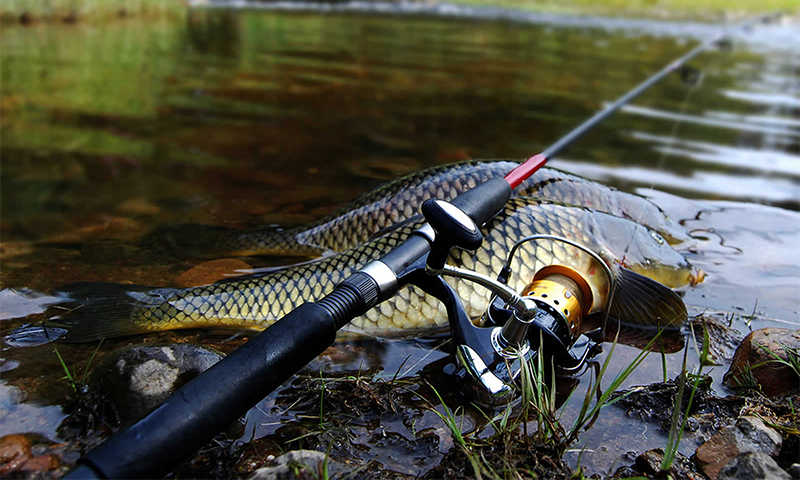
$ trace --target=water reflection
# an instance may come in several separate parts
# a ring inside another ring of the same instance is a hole
[[[11,289],[49,290],[76,281],[103,281],[168,286],[197,262],[176,258],[141,240],[158,228],[188,223],[244,228],[275,224],[286,226],[317,219],[384,180],[433,165],[471,158],[523,158],[537,151],[697,42],[719,32],[719,27],[697,24],[534,14],[441,5],[369,3],[364,9],[416,8],[439,17],[224,10],[189,10],[159,23],[135,19],[88,26],[41,25],[0,30],[2,176],[0,180],[3,316],[12,315]],[[796,27],[779,25],[736,35],[736,45],[745,47],[717,60],[690,97],[679,77],[670,77],[622,113],[595,129],[552,165],[650,196],[697,235],[696,249],[688,253],[711,277],[685,296],[689,305],[749,314],[758,300],[757,316],[798,322],[797,213],[775,208],[676,199],[654,189],[697,198],[744,199],[800,209],[797,58]],[[381,376],[448,373],[446,354],[428,345],[374,342],[350,356],[318,359],[311,369],[382,369]],[[634,436],[641,446],[663,447],[664,439],[640,423],[607,414],[586,438],[586,445],[605,445],[622,455]],[[17,349],[3,347],[15,387],[40,376],[55,385],[63,373],[48,347]],[[274,435],[271,397],[248,416],[247,435]],[[654,355],[631,382],[650,383],[664,366]],[[70,365],[85,365],[92,349],[71,346],[62,350]],[[667,355],[668,376],[674,377],[682,364],[681,353]],[[621,365],[637,354],[638,349],[621,345],[616,354]],[[430,411],[419,420],[418,429],[441,424]],[[582,462],[599,472],[609,453]],[[50,411],[26,410],[23,416],[50,419]],[[618,435],[620,423],[640,429],[628,436]],[[167,341],[184,341],[186,332],[158,337]],[[37,303],[23,303],[17,311],[36,312]],[[100,356],[121,344],[110,342],[102,345]],[[247,260],[255,267],[273,265],[262,259]],[[4,385],[0,398],[17,395]],[[575,405],[563,417],[568,424]]]
[[[620,110],[623,112],[657,119],[661,119],[673,122],[678,122],[729,129],[764,134],[789,136],[793,141],[799,132],[790,128],[783,128],[782,124],[789,123],[780,120],[765,124],[754,122],[749,123],[738,121],[743,119],[743,117],[728,120],[721,118],[719,114],[713,116],[684,114],[675,112],[633,105],[627,105]]]
[[[23,432],[37,433],[53,441],[59,440],[56,431],[57,427],[66,416],[59,406],[36,405],[26,402],[26,394],[18,388],[8,385],[4,382],[0,382],[0,414],[4,420],[0,424],[0,437],[11,434]]]
[[[785,152],[736,146],[729,146],[657,135],[634,132],[631,137],[655,144],[654,150],[666,156],[679,156],[691,159],[701,163],[734,167],[739,170],[750,170],[762,173],[775,173],[790,176],[800,176],[800,156]]]
[[[800,98],[794,95],[784,94],[776,94],[729,90],[725,90],[720,92],[727,97],[733,99],[740,100],[759,105],[776,106],[791,108],[796,108],[800,107]]]
[[[642,192],[649,195],[652,188],[675,191],[694,197],[714,197],[767,202],[797,210],[800,206],[800,185],[794,180],[762,176],[743,175],[696,171],[687,175],[638,167],[623,167],[611,169],[591,163],[572,161],[553,161],[551,166],[594,179],[643,187]]]

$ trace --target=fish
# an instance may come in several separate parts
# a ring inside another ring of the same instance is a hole
[[[393,225],[404,222],[418,214],[422,203],[430,197],[449,200],[468,189],[487,180],[503,176],[519,164],[509,160],[475,160],[466,162],[433,167],[397,179],[357,197],[332,214],[310,224],[287,229],[268,228],[243,231],[221,228],[189,226],[158,232],[156,236],[172,237],[165,241],[162,237],[159,243],[173,244],[172,250],[183,251],[189,244],[194,254],[202,256],[215,255],[240,256],[263,255],[315,257],[339,253],[361,245]],[[556,169],[541,168],[514,190],[514,197],[535,197],[545,200],[591,208],[640,223],[657,232],[671,244],[678,244],[691,239],[677,222],[671,219],[655,204],[643,197],[615,189]]]
[[[416,216],[358,247],[313,261],[266,273],[243,276],[208,285],[185,289],[94,283],[76,284],[53,293],[61,298],[60,315],[44,323],[30,324],[12,333],[12,341],[19,343],[27,336],[44,335],[67,342],[78,342],[181,328],[222,328],[262,330],[304,302],[317,300],[333,290],[334,286],[370,261],[387,253],[423,224],[424,218]],[[483,226],[484,241],[475,252],[456,249],[451,250],[448,263],[489,275],[497,275],[510,250],[519,239],[534,234],[557,235],[577,242],[596,252],[611,267],[617,283],[617,290],[608,311],[622,322],[641,325],[681,326],[688,318],[684,302],[672,289],[692,284],[699,272],[655,231],[626,219],[590,209],[549,202],[531,197],[519,197],[509,201],[500,213]],[[446,311],[439,301],[410,285],[345,327],[352,334],[386,337],[418,336],[444,331],[448,325]],[[522,245],[513,261],[509,285],[519,292],[528,284],[537,270],[546,265],[559,264],[570,266],[585,275],[594,293],[593,313],[606,309],[608,281],[602,268],[586,253],[560,242],[529,243]],[[477,321],[488,306],[491,294],[485,288],[461,279],[447,278],[460,297],[469,316]]]

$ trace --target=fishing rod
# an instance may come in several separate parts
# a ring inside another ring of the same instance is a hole
[[[669,64],[655,74],[651,76],[563,136],[540,153],[529,158],[521,165],[513,170],[505,177],[514,189],[523,181],[544,165],[547,161],[623,106],[670,74],[681,68],[689,61],[713,45],[720,44],[731,32],[724,31],[704,42]],[[730,30],[737,30],[761,22],[766,22],[782,14],[782,10],[747,19],[733,26]]]
[[[452,247],[474,250],[480,246],[483,238],[478,227],[500,212],[511,196],[512,190],[568,145],[632,99],[708,47],[722,40],[727,34],[723,32],[673,62],[554,143],[501,178],[489,180],[447,202],[430,199],[423,204],[422,212],[427,222],[383,257],[372,261],[334,287],[333,291],[318,301],[304,303],[175,392],[147,416],[85,454],[64,478],[153,478],[169,472],[334,343],[338,329],[411,284],[438,298],[446,307],[458,359],[468,375],[491,403],[508,400],[514,379],[497,365],[530,360],[537,342],[528,332],[532,331],[556,346],[553,354],[566,370],[578,368],[590,353],[589,347],[578,357],[569,352],[583,316],[592,304],[591,291],[579,275],[564,266],[552,265],[537,272],[530,286],[520,294],[506,285],[507,266],[496,279],[445,264]],[[489,289],[495,296],[487,314],[488,328],[473,325],[454,289],[442,277],[447,276],[465,278]],[[613,276],[598,255],[573,242],[572,247],[585,250],[606,272],[610,280],[608,298],[613,297]],[[778,14],[761,15],[736,25],[738,29]],[[542,291],[562,295],[560,304]],[[543,236],[522,239],[512,251],[524,242],[541,240]]]

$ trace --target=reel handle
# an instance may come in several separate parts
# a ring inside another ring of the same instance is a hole
[[[443,268],[452,247],[457,247],[467,250],[476,250],[482,245],[483,236],[475,222],[462,210],[451,203],[437,199],[428,199],[422,205],[421,209],[424,216],[435,232],[435,237],[426,264],[428,268],[437,271]]]

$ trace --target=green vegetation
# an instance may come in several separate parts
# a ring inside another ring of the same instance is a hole
[[[437,391],[433,390],[444,411],[434,410],[453,435],[454,440],[469,462],[476,478],[520,478],[519,473],[514,473],[520,466],[517,458],[521,453],[548,458],[561,458],[566,450],[578,440],[580,434],[591,426],[598,416],[601,409],[623,399],[625,395],[614,395],[648,355],[651,347],[660,337],[660,332],[650,342],[646,348],[640,351],[633,361],[619,372],[605,389],[601,388],[604,376],[610,364],[617,343],[616,338],[603,364],[587,388],[586,395],[580,410],[570,429],[565,429],[561,421],[563,410],[559,410],[556,398],[556,380],[555,371],[540,351],[531,362],[523,362],[518,381],[520,393],[519,401],[510,403],[498,416],[488,420],[496,433],[486,440],[478,439],[463,433],[463,421],[458,420],[459,408],[452,410],[445,403]],[[529,425],[536,425],[536,430],[529,433]],[[677,436],[674,446],[675,450],[681,436]],[[530,472],[528,467],[523,467],[522,471]],[[534,472],[530,477],[537,478]],[[579,469],[576,475],[582,475]]]
[[[686,368],[688,348],[684,350],[683,364],[681,372],[676,379],[678,386],[674,402],[674,407],[666,446],[661,467],[662,472],[668,472],[674,462],[683,433],[690,414],[692,404],[699,386],[703,380],[702,371],[703,363],[699,367],[699,373],[690,375]],[[684,393],[687,381],[692,381],[692,390],[689,397],[685,411],[682,411]]]
[[[781,10],[795,11],[798,3],[794,0],[749,0],[732,3],[723,0],[567,0],[456,0],[452,2],[480,6],[496,6],[534,11],[543,11],[572,14],[591,14],[621,16],[635,16],[657,18],[716,20],[740,17],[760,12]],[[83,21],[95,22],[128,17],[159,17],[179,15],[189,2],[175,0],[101,0],[87,1],[65,0],[10,0],[4,3],[0,17],[4,23],[30,23],[40,21],[72,23]]]
[[[773,358],[774,359],[760,363],[753,367],[754,368],[769,363],[776,363],[784,365],[791,369],[796,376],[800,377],[800,349],[791,347],[781,344],[781,346],[786,355],[785,359],[780,356],[763,345],[755,343],[756,346]]]
[[[159,17],[176,15],[186,5],[176,0],[8,0],[3,2],[0,17],[3,23],[18,23],[28,24],[42,21],[47,22],[55,22],[72,23],[88,21],[92,22],[105,21],[116,18],[137,17]]]
[[[54,346],[53,350],[57,357],[61,366],[65,373],[65,375],[62,379],[66,380],[70,386],[74,394],[78,394],[85,384],[88,379],[89,369],[103,342],[100,341],[86,364],[82,374],[79,379],[76,371],[71,371],[66,364],[57,347]]]

